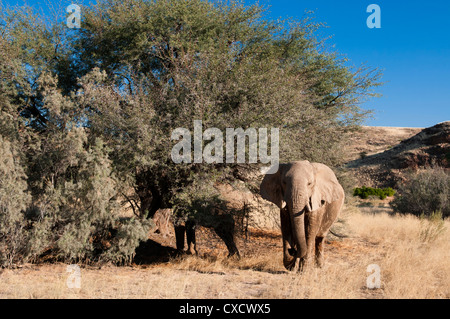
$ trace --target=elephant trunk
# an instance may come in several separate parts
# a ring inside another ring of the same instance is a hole
[[[306,206],[308,205],[300,205],[296,203],[291,203],[290,207],[292,208],[291,215],[292,227],[292,231],[297,251],[297,256],[295,257],[302,259],[306,257],[307,253],[306,233],[305,224],[305,214],[307,209]]]

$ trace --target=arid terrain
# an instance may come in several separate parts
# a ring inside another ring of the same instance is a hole
[[[302,275],[286,272],[282,264],[281,236],[279,231],[250,229],[247,235],[237,239],[242,258],[238,260],[227,260],[225,246],[210,230],[202,228],[197,231],[197,238],[200,253],[198,257],[174,257],[175,238],[170,226],[165,232],[152,234],[148,242],[139,249],[133,266],[119,267],[104,265],[95,267],[81,265],[81,288],[70,289],[67,285],[69,275],[66,264],[26,265],[17,269],[0,270],[0,298],[151,298],[238,299],[359,298],[450,298],[450,221],[429,221],[410,216],[394,216],[389,206],[389,200],[364,200],[349,198],[341,217],[332,230],[341,237],[330,235],[325,246],[326,262],[324,268],[309,267]],[[355,139],[349,153],[349,161],[372,155],[379,154],[420,133],[422,129],[390,128],[366,128]],[[380,266],[381,288],[372,290],[367,287],[367,279],[372,273],[367,268],[374,264]]]
[[[413,217],[392,217],[384,213],[376,214],[345,212],[344,226],[349,237],[344,239],[329,239],[326,247],[327,261],[323,269],[310,268],[302,275],[286,273],[281,262],[281,239],[278,234],[261,234],[252,236],[248,245],[241,245],[244,257],[239,261],[226,259],[222,256],[205,253],[201,258],[189,257],[158,262],[152,264],[129,267],[81,267],[81,289],[69,289],[66,282],[69,276],[65,265],[26,266],[15,270],[4,270],[0,276],[0,298],[200,298],[238,299],[266,298],[270,299],[331,298],[450,298],[450,279],[448,267],[450,245],[449,222],[445,222],[446,232],[427,239],[427,234],[436,230],[437,226]],[[378,264],[381,271],[381,288],[374,290],[367,289],[368,265]]]

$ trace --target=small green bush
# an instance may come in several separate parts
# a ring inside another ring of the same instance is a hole
[[[363,199],[367,199],[371,196],[376,196],[383,200],[387,198],[387,197],[391,197],[395,195],[396,191],[391,188],[385,188],[381,189],[368,187],[363,186],[362,188],[355,188],[354,191],[353,195],[359,197]]]

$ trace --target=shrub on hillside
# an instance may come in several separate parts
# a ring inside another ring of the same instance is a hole
[[[353,195],[365,199],[369,198],[371,196],[376,196],[383,200],[387,198],[387,197],[391,197],[395,195],[396,191],[391,188],[385,188],[381,189],[368,187],[363,186],[362,188],[355,188],[354,191]]]
[[[408,174],[406,181],[401,186],[397,195],[391,204],[395,211],[402,214],[412,214],[418,216],[430,216],[437,212],[442,212],[443,218],[450,217],[450,174],[441,168],[434,168],[415,173]]]

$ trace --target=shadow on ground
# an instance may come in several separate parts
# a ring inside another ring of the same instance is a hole
[[[173,258],[177,256],[177,250],[172,247],[167,247],[160,244],[150,239],[146,242],[142,242],[136,250],[136,254],[134,259],[134,263],[138,265],[148,265],[162,263],[167,263]]]

